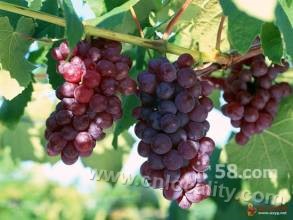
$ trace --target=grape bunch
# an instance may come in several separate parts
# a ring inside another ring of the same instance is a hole
[[[133,109],[133,115],[138,121],[135,127],[135,133],[141,140],[138,145],[138,152],[140,156],[147,158],[147,161],[143,163],[140,170],[142,175],[153,188],[162,188],[164,197],[169,200],[177,200],[178,205],[182,208],[189,208],[192,203],[196,203],[208,197],[211,192],[210,186],[206,182],[206,176],[205,172],[209,165],[209,159],[214,149],[215,145],[214,141],[206,136],[210,126],[207,120],[208,112],[212,110],[213,104],[211,100],[207,97],[212,91],[212,87],[208,81],[200,81],[192,68],[194,61],[192,57],[188,54],[182,54],[174,64],[169,62],[166,58],[153,59],[149,63],[148,70],[143,72],[138,75],[138,80],[139,90],[138,95],[142,105]]]
[[[278,75],[288,70],[289,64],[283,60],[281,65],[273,64],[269,66],[266,64],[264,55],[259,55],[231,67],[231,75],[225,79],[224,90],[224,98],[227,103],[222,107],[223,114],[230,118],[232,126],[240,129],[235,138],[236,142],[241,145],[245,145],[249,140],[252,135],[259,133],[271,126],[277,111],[279,103],[283,97],[289,96],[291,92],[291,87],[287,82],[276,83],[275,80]]]
[[[114,122],[122,117],[122,110],[120,98],[116,94],[119,92],[124,95],[129,95],[135,93],[137,88],[136,82],[127,75],[132,65],[131,60],[127,57],[120,54],[122,48],[120,43],[102,39],[92,39],[91,42],[81,41],[71,53],[66,42],[62,43],[56,48],[52,49],[52,56],[58,62],[57,67],[58,71],[63,77],[65,81],[56,91],[57,98],[61,100],[56,107],[56,109],[46,121],[46,127],[45,136],[48,141],[47,148],[48,155],[53,156],[61,155],[61,159],[64,163],[69,165],[75,163],[80,156],[85,157],[90,156],[97,141],[102,140],[105,136],[104,130],[111,127]]]

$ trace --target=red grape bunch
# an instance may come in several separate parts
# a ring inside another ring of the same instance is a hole
[[[289,84],[285,82],[276,83],[275,80],[278,75],[288,70],[289,65],[287,62],[283,61],[282,65],[273,64],[269,66],[266,64],[264,55],[259,55],[240,63],[232,66],[230,76],[226,78],[224,88],[224,98],[227,103],[222,107],[223,114],[230,118],[233,126],[240,129],[235,138],[237,143],[244,146],[249,140],[252,135],[259,133],[271,126],[277,111],[279,103],[283,97],[289,96],[292,90]]]
[[[122,110],[120,98],[116,95],[119,91],[122,94],[127,95],[135,93],[137,88],[135,81],[128,77],[128,72],[132,65],[131,60],[127,57],[120,54],[122,48],[120,43],[102,39],[92,39],[91,42],[81,41],[71,53],[68,47],[67,43],[61,43],[60,46],[52,50],[52,56],[58,63],[57,67],[59,72],[63,77],[65,81],[56,91],[56,96],[61,100],[56,107],[56,109],[46,121],[46,127],[45,136],[48,141],[47,148],[48,155],[55,156],[61,153],[61,158],[64,163],[69,165],[75,163],[80,156],[83,157],[90,156],[97,141],[102,140],[105,136],[104,130],[111,127],[114,122],[122,117]]]
[[[138,121],[135,127],[135,133],[141,140],[138,146],[138,154],[148,160],[141,165],[141,174],[153,188],[162,188],[164,197],[169,200],[176,200],[181,208],[189,208],[192,203],[196,203],[208,197],[211,192],[210,186],[205,182],[206,178],[205,172],[209,165],[209,159],[214,149],[215,145],[212,139],[205,137],[210,125],[207,120],[208,112],[212,110],[213,104],[211,100],[207,97],[211,91],[211,85],[206,81],[199,81],[192,67],[194,60],[189,54],[182,54],[174,64],[170,63],[166,58],[162,58],[151,60],[148,66],[148,70],[143,72],[138,75],[139,92],[138,93],[142,105],[133,110],[133,115]]]

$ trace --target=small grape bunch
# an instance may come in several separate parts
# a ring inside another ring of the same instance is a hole
[[[65,81],[56,91],[57,98],[61,100],[56,107],[56,109],[46,121],[45,137],[48,141],[47,148],[48,155],[55,156],[61,154],[61,158],[64,163],[68,165],[75,163],[80,156],[85,157],[90,156],[97,141],[102,140],[105,136],[104,130],[110,128],[114,122],[122,117],[122,111],[121,102],[117,94],[119,92],[124,95],[129,95],[135,93],[137,89],[136,82],[128,76],[132,63],[128,57],[120,54],[122,48],[121,43],[102,39],[92,39],[92,42],[81,41],[71,53],[66,42],[62,43],[56,48],[52,49],[52,56],[58,62],[57,67],[58,71],[63,77]]]
[[[235,138],[237,143],[240,145],[245,145],[254,134],[260,133],[271,126],[278,109],[278,106],[282,98],[291,95],[292,90],[289,84],[285,82],[277,83],[274,81],[278,75],[287,71],[289,66],[287,62],[283,61],[282,65],[274,64],[268,66],[265,61],[265,57],[261,54],[241,63],[232,66],[230,76],[226,78],[224,86],[224,98],[227,103],[222,107],[223,114],[230,118],[233,127],[240,128],[240,132],[237,133]]]
[[[205,136],[210,126],[208,121],[206,120],[209,112],[213,107],[212,101],[207,97],[211,91],[211,85],[206,81],[200,81],[192,68],[194,61],[191,55],[187,54],[182,54],[174,64],[169,62],[166,58],[153,59],[149,62],[148,69],[138,75],[139,95],[141,105],[133,110],[133,115],[138,121],[135,127],[135,133],[141,140],[138,145],[138,152],[140,156],[147,158],[147,161],[143,163],[140,170],[142,175],[153,188],[162,188],[164,197],[169,200],[176,200],[181,208],[189,208],[192,203],[196,203],[208,197],[211,192],[211,188],[206,182],[206,176],[205,172],[209,165],[209,159],[215,147],[214,140]]]

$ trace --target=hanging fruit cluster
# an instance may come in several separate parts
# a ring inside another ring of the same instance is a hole
[[[289,96],[292,91],[290,86],[287,82],[276,83],[274,81],[278,75],[288,70],[289,63],[283,61],[283,65],[272,64],[274,65],[267,66],[264,55],[259,55],[236,65],[232,66],[230,76],[225,79],[224,92],[224,99],[228,103],[222,107],[223,114],[229,117],[233,126],[240,129],[235,138],[238,144],[243,145],[247,143],[252,135],[263,132],[266,128],[270,127],[277,112],[279,103],[283,97]]]
[[[205,136],[210,126],[207,120],[208,112],[212,110],[213,106],[212,101],[207,97],[211,91],[208,83],[204,81],[200,82],[192,68],[195,60],[188,54],[182,54],[174,64],[163,58],[151,60],[148,69],[138,75],[139,97],[142,105],[134,109],[133,113],[138,122],[135,127],[135,133],[141,140],[138,146],[138,153],[142,156],[148,159],[141,167],[141,173],[148,181],[151,186],[155,188],[162,188],[164,197],[170,200],[176,200],[181,208],[189,208],[192,203],[196,203],[208,197],[211,192],[209,185],[205,183],[206,176],[205,172],[209,165],[209,159],[215,146],[213,140]]]
[[[70,51],[66,43],[61,43],[59,47],[53,49],[52,56],[58,63],[57,67],[58,71],[63,77],[65,81],[56,91],[56,96],[61,100],[54,111],[47,120],[45,136],[48,141],[47,147],[47,151],[50,156],[55,156],[61,153],[61,158],[64,163],[70,165],[77,161],[79,156],[84,157],[91,155],[97,141],[102,140],[105,136],[104,130],[111,127],[113,123],[122,117],[122,109],[121,102],[117,94],[118,92],[124,95],[129,95],[136,92],[136,82],[128,76],[132,63],[128,57],[121,55],[121,43],[102,39],[93,39],[91,42],[83,41],[79,43],[72,53]]]

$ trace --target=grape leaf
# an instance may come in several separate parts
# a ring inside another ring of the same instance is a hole
[[[234,49],[238,50],[241,54],[247,52],[253,41],[255,40],[256,36],[260,34],[261,28],[263,22],[262,21],[255,18],[249,16],[245,13],[239,10],[232,1],[233,0],[220,0],[220,3],[223,9],[224,14],[229,17],[228,18],[228,34],[230,42]]]
[[[108,1],[103,0],[99,0],[97,3],[97,0],[86,0],[86,2],[90,7],[92,11],[93,11],[97,18],[98,17],[102,15],[107,12],[106,3]]]
[[[217,32],[221,18],[222,10],[217,0],[209,0],[205,1],[197,0],[193,0],[192,2],[176,23],[173,29],[173,33],[171,35],[170,42],[174,43],[181,46],[193,49],[198,49],[199,46],[201,52],[202,51],[208,53],[213,53],[215,49],[216,40]],[[164,32],[169,21],[173,16],[177,12],[184,2],[184,0],[176,1],[178,0],[172,0],[157,12],[153,12],[150,17],[150,22],[156,29],[162,33]],[[224,51],[229,49],[229,47],[226,35],[226,25],[224,25],[224,29],[222,33],[221,48]]]
[[[15,160],[36,160],[37,158],[35,157],[33,144],[31,141],[30,137],[29,130],[32,126],[33,122],[29,119],[28,119],[24,122],[20,123],[12,130],[8,129],[0,128],[0,146],[2,149],[8,147],[10,148],[11,152],[11,157]]]
[[[115,8],[109,12],[95,19],[87,20],[86,23],[92,25],[102,28],[110,29],[122,33],[133,33],[137,31],[137,28],[129,10],[132,5],[140,23],[143,29],[148,23],[148,17],[150,12],[158,9],[162,4],[155,0],[143,1],[134,0],[130,0],[120,6]]]
[[[135,123],[135,120],[132,115],[132,109],[140,105],[137,97],[134,95],[131,96],[123,97],[122,101],[123,111],[123,118],[118,121],[115,127],[113,140],[112,143],[113,146],[116,150],[118,146],[118,139],[119,135],[129,128],[129,127]]]
[[[111,11],[113,9],[127,2],[129,0],[106,0],[105,2],[104,0],[107,10],[107,11]]]
[[[181,209],[175,201],[174,201],[172,202],[171,202],[168,210],[169,214],[168,218],[166,219],[169,220],[186,219],[189,219],[190,211],[188,210]]]
[[[283,53],[283,47],[281,35],[279,29],[272,23],[264,23],[262,27],[261,36],[261,42],[264,53],[269,59],[275,63],[279,63],[282,57]]]
[[[98,153],[94,152],[91,156],[87,158],[83,158],[82,160],[86,167],[87,166],[88,166],[94,169],[112,171],[120,171],[122,167],[122,163],[123,151],[122,149],[114,150],[115,149],[108,150],[110,149],[105,149],[105,151],[101,153]]]
[[[56,90],[64,81],[63,77],[57,72],[57,66],[56,68],[57,63],[56,62],[52,57],[50,51],[47,54],[46,59],[47,57],[47,72],[49,80],[49,82],[52,86],[52,88]],[[57,47],[57,45],[60,43],[56,42],[55,42],[52,47],[52,48]]]
[[[235,193],[237,193],[241,188],[241,179],[238,178],[230,179],[226,176],[223,178],[217,178],[217,166],[219,165],[220,161],[220,155],[222,150],[217,147],[216,147],[210,158],[210,166],[207,172],[208,177],[208,181],[212,189],[220,185],[224,185],[226,187],[230,189],[235,189]],[[210,199],[214,200],[217,204],[219,209],[227,209],[228,206],[234,201],[225,201],[225,199],[217,194]],[[226,173],[228,172],[228,168],[226,166],[222,168],[225,172]]]
[[[25,59],[25,55],[27,52],[32,42],[32,40],[27,39],[33,34],[34,30],[34,25],[33,20],[29,18],[21,17],[18,22],[16,29],[14,30],[12,26],[11,26],[7,17],[3,17],[5,18],[0,18],[0,56],[2,67],[10,72],[11,76],[17,80],[20,85],[26,87],[30,83],[31,79],[31,73],[35,67]]]
[[[40,9],[42,6],[42,0],[34,0],[30,3],[29,7],[34,10],[40,10]]]
[[[130,134],[126,131],[119,136],[119,147],[120,148],[116,149],[111,148],[111,143],[113,139],[113,131],[108,131],[106,136],[102,141],[98,141],[91,157],[85,158],[82,159],[85,165],[88,166],[92,167],[94,169],[103,169],[108,170],[119,171],[122,167],[122,160],[124,153],[128,152],[130,147],[128,147],[134,145],[134,140]],[[108,162],[111,161],[111,163]]]
[[[29,84],[21,94],[20,94],[10,101],[4,99],[4,101],[1,106],[0,109],[0,121],[6,126],[10,128],[12,128],[17,124],[24,112],[24,110],[28,103],[31,99],[33,89],[32,84]]]
[[[65,17],[66,23],[66,34],[69,45],[72,50],[80,40],[82,37],[84,32],[84,28],[82,23],[81,21],[74,10],[71,0],[63,0],[63,9]]]
[[[287,6],[290,7],[291,7],[293,0],[286,0]]]
[[[279,2],[286,14],[292,26],[293,26],[293,11],[291,7],[287,5],[286,0],[279,0]]]
[[[214,108],[220,109],[221,107],[220,101],[221,95],[221,91],[217,89],[215,89],[209,96],[209,97],[212,101],[214,106]]]
[[[292,42],[293,36],[293,26],[290,22],[289,18],[280,4],[278,4],[276,10],[276,23],[283,35],[286,46],[286,51],[292,58],[293,56],[293,40]]]
[[[254,170],[255,169],[275,169],[277,172],[276,184],[272,184],[273,179],[267,178],[249,179],[247,180],[252,190],[271,193],[275,193],[280,189],[289,187],[289,176],[292,176],[293,172],[293,163],[292,159],[293,153],[293,104],[292,100],[293,96],[291,96],[282,102],[281,108],[279,109],[277,117],[274,121],[272,127],[266,130],[261,134],[253,136],[249,142],[244,148],[240,148],[233,139],[226,147],[226,151],[228,163],[236,164],[239,172],[241,174],[243,170],[248,169]]]
[[[15,13],[8,12],[6,11],[0,10],[0,16],[2,17],[7,16],[9,19],[11,25],[15,28],[18,22],[18,21],[21,17],[22,16]],[[2,2],[6,2],[11,4],[20,5],[18,6],[28,7],[28,5],[27,1],[23,0],[1,0]]]
[[[37,26],[35,34],[36,39],[37,38],[45,37],[54,38],[60,38],[64,36],[64,28],[53,24],[42,21],[37,20]],[[58,0],[46,0],[42,5],[40,11],[51,14],[51,15],[60,16],[61,14],[60,10],[58,7]]]
[[[0,146],[9,147],[14,160],[33,160],[38,162],[49,163],[47,162],[54,163],[60,158],[58,157],[49,157],[46,153],[44,146],[46,146],[46,142],[44,136],[45,121],[55,107],[55,103],[50,100],[50,93],[51,89],[50,85],[46,84],[38,83],[34,83],[33,86],[34,90],[32,94],[31,100],[26,107],[24,115],[21,118],[18,124],[11,130],[8,128],[3,127],[0,122]],[[15,105],[11,111],[22,108],[21,104],[22,103],[18,102],[19,106]]]

